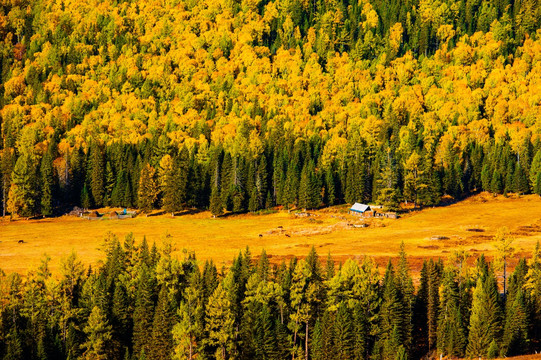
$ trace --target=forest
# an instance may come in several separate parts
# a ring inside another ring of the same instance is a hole
[[[293,258],[273,265],[264,251],[254,258],[248,248],[234,259],[230,267],[218,269],[211,261],[197,262],[195,255],[185,250],[182,261],[171,255],[174,249],[170,238],[164,237],[162,248],[150,247],[145,238],[139,243],[130,234],[122,241],[110,233],[101,246],[105,256],[99,265],[87,268],[74,252],[62,260],[58,274],[52,275],[49,266],[50,257],[44,256],[39,266],[25,275],[0,273],[0,359],[191,359],[357,359],[390,360],[419,359],[424,356],[455,358],[490,358],[530,353],[541,350],[541,249],[538,244],[530,259],[516,259],[513,273],[506,272],[513,255],[512,242],[505,231],[500,231],[496,238],[498,252],[491,263],[482,255],[475,259],[463,250],[457,250],[443,262],[440,258],[425,260],[415,288],[403,242],[399,253],[382,271],[369,256],[336,264],[329,253],[327,259],[321,259],[313,248],[304,259]]]
[[[60,215],[75,205],[90,209],[106,206],[164,210],[172,213],[188,208],[210,209],[212,213],[257,211],[277,206],[309,208],[356,202],[375,202],[393,210],[405,201],[420,206],[437,204],[444,195],[457,199],[482,190],[498,193],[541,193],[541,6],[537,0],[362,0],[358,1],[312,0],[176,0],[142,1],[0,0],[0,176],[2,214],[25,217]]]

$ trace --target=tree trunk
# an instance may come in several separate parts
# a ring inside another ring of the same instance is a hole
[[[506,298],[506,260],[504,256],[503,273],[503,295],[504,301]]]
[[[305,333],[305,360],[308,360],[308,333],[309,335],[308,326],[308,321],[306,322]]]

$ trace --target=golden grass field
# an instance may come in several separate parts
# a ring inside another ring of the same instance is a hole
[[[453,205],[427,209],[410,213],[397,220],[364,219],[347,214],[347,207],[336,207],[315,212],[316,216],[301,218],[285,211],[264,215],[239,215],[213,219],[208,212],[172,217],[168,215],[153,217],[139,216],[133,219],[88,221],[77,217],[64,216],[57,218],[37,220],[0,221],[0,268],[7,272],[17,271],[23,273],[37,265],[45,252],[52,258],[51,266],[53,270],[58,267],[59,260],[73,251],[87,264],[95,264],[103,255],[98,248],[107,232],[113,232],[121,238],[132,231],[139,242],[145,234],[149,243],[156,241],[159,245],[165,234],[170,234],[179,257],[183,256],[182,249],[194,250],[199,260],[212,259],[219,266],[228,265],[239,252],[249,246],[253,255],[257,257],[264,248],[275,263],[294,256],[305,256],[313,244],[321,256],[325,257],[329,251],[336,260],[343,261],[347,258],[360,258],[365,255],[374,257],[380,265],[384,265],[390,257],[396,257],[401,242],[404,240],[414,274],[418,272],[423,258],[447,258],[453,249],[462,248],[469,251],[474,257],[482,253],[490,257],[494,254],[493,236],[499,227],[507,225],[515,238],[514,244],[519,256],[530,256],[537,241],[541,240],[541,198],[535,195],[506,198],[502,196],[496,197],[485,193],[471,197]],[[360,224],[366,221],[370,225],[365,228],[356,228],[346,223]],[[17,240],[24,240],[25,244],[19,244]]]

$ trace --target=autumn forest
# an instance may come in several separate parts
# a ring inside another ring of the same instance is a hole
[[[437,204],[443,194],[457,199],[480,189],[498,193],[541,193],[540,111],[541,39],[537,38],[541,11],[535,0],[407,1],[376,2],[294,1],[47,1],[5,0],[0,11],[0,71],[2,207],[7,214],[23,216],[53,215],[69,206],[95,207],[110,206],[160,208],[173,212],[190,207],[209,208],[217,216],[225,210],[236,212],[255,211],[275,206],[310,208],[343,203],[376,201],[391,209],[406,201],[419,206]]]
[[[313,209],[356,202],[375,203],[390,211],[438,205],[443,199],[454,201],[484,190],[496,194],[541,194],[541,2],[537,0],[77,0],[0,0],[0,207],[4,218],[52,217],[68,212],[75,206],[87,209],[118,207],[174,213],[189,209],[208,210],[215,216],[282,209]],[[509,232],[497,234],[498,257],[470,259],[468,252],[454,251],[446,261],[427,259],[414,285],[404,247],[384,271],[370,258],[342,263],[321,259],[313,247],[306,257],[272,265],[265,252],[254,257],[247,248],[226,268],[199,261],[187,250],[182,261],[172,256],[174,245],[166,238],[160,248],[129,235],[121,241],[110,233],[103,242],[103,262],[89,268],[74,254],[62,260],[59,274],[51,274],[47,255],[38,268],[24,276],[0,271],[0,359],[306,359],[413,360],[424,356],[473,357],[512,356],[541,350],[541,251],[538,246],[530,259],[515,259],[513,273],[506,270],[513,253]]]

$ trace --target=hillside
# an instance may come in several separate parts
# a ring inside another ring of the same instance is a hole
[[[518,198],[493,197],[487,194],[481,194],[449,206],[431,208],[409,214],[397,220],[369,219],[367,228],[354,228],[346,223],[359,224],[365,221],[357,217],[348,215],[341,209],[326,209],[314,212],[317,216],[300,218],[286,211],[265,215],[239,215],[213,219],[208,212],[179,216],[137,217],[133,219],[89,221],[74,217],[26,221],[0,222],[2,270],[22,272],[38,264],[45,252],[52,258],[52,270],[57,267],[60,259],[75,251],[85,264],[93,264],[104,255],[98,249],[109,231],[121,238],[131,232],[140,242],[144,235],[149,243],[156,242],[159,246],[165,236],[169,235],[179,257],[183,257],[182,250],[194,251],[200,261],[211,259],[219,266],[228,265],[237,254],[248,246],[256,257],[265,249],[272,263],[277,264],[294,256],[304,257],[313,245],[322,256],[330,252],[336,261],[344,262],[348,258],[359,259],[366,255],[373,257],[383,270],[389,257],[396,257],[401,241],[405,242],[410,264],[416,278],[422,262],[428,258],[448,258],[453,250],[466,249],[474,259],[482,254],[491,258],[495,253],[493,238],[497,230],[504,225],[508,227],[515,239],[514,245],[520,257],[530,257],[537,242],[541,240],[541,211],[541,198],[535,195]],[[24,240],[25,244],[19,244],[17,240]],[[514,267],[515,259],[509,263]]]
[[[277,206],[315,207],[345,203],[376,201],[392,209],[402,200],[424,205],[438,204],[442,194],[459,199],[481,189],[497,193],[541,193],[540,111],[541,41],[538,31],[541,7],[534,1],[459,0],[431,1],[259,1],[103,1],[17,0],[1,2],[0,27],[1,84],[0,89],[2,208],[13,216],[58,215],[73,205],[96,208],[104,206],[154,208],[176,211],[195,206],[219,214],[224,211],[245,212]]]

